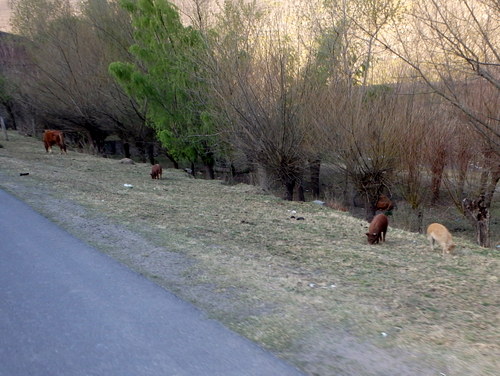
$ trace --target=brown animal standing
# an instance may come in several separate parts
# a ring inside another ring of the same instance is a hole
[[[376,210],[385,211],[389,211],[393,209],[394,207],[394,205],[392,201],[385,195],[381,194],[379,197],[379,201],[378,199],[376,206]]]
[[[380,239],[385,242],[385,238],[388,226],[388,217],[383,214],[377,214],[373,219],[370,224],[368,231],[366,234],[368,238],[368,244],[374,244],[379,243]]]
[[[43,140],[46,151],[52,153],[52,146],[57,144],[60,148],[61,150],[61,154],[64,153],[62,152],[67,153],[66,146],[64,142],[64,136],[62,131],[52,130],[45,130],[43,136]]]
[[[151,174],[152,179],[161,179],[162,175],[162,169],[161,165],[157,164],[156,164],[152,166]]]
[[[455,245],[452,240],[452,236],[446,227],[438,223],[433,223],[428,226],[427,231],[427,237],[430,242],[431,250],[434,250],[434,242],[437,242],[441,246],[442,250],[442,256],[446,253],[452,253],[453,249],[454,249]]]

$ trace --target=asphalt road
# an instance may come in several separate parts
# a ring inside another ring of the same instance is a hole
[[[302,375],[296,369],[207,317],[194,307],[70,235],[14,197],[0,190],[0,376],[77,376],[84,375],[115,376],[234,375],[285,376]]]

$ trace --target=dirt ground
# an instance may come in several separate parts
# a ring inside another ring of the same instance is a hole
[[[420,235],[390,228],[385,245],[369,246],[364,235],[368,224],[347,214],[309,203],[284,202],[249,185],[226,186],[220,182],[193,179],[181,171],[167,169],[162,180],[154,181],[149,178],[149,166],[145,164],[124,165],[115,160],[100,158],[70,151],[68,155],[46,155],[40,141],[10,132],[10,141],[0,141],[0,188],[12,193],[70,232],[205,311],[214,318],[292,363],[309,375],[430,375],[496,375],[500,365],[498,251],[480,248],[459,237],[457,254],[445,257],[429,250],[426,239]]]

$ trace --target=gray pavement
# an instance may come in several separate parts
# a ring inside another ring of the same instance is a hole
[[[86,375],[115,376],[233,375],[286,376],[302,375],[299,371],[226,328],[189,304],[70,235],[14,197],[0,190],[0,376],[75,376]]]

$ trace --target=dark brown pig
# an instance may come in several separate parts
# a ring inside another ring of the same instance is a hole
[[[370,224],[368,231],[366,234],[368,238],[368,244],[377,244],[381,240],[385,242],[385,238],[388,226],[388,219],[386,215],[382,214],[377,214],[373,219]]]
[[[160,164],[156,164],[152,166],[151,174],[152,179],[161,179],[162,175],[162,168]]]

